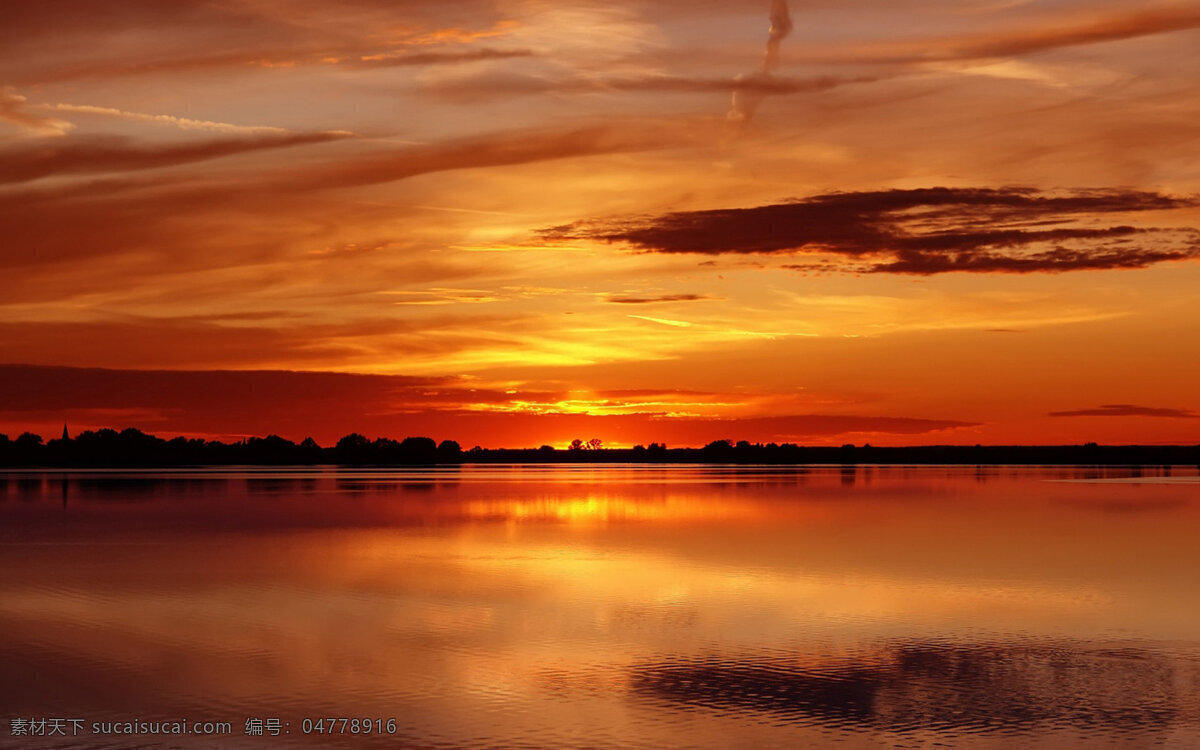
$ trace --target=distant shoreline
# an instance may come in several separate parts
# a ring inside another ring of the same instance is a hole
[[[1096,444],[1048,446],[925,446],[885,447],[867,446],[816,447],[786,444],[715,441],[702,448],[668,448],[661,444],[611,449],[580,443],[575,448],[463,449],[453,440],[436,441],[426,437],[410,437],[400,441],[385,438],[369,439],[356,433],[346,436],[330,447],[322,447],[310,438],[298,444],[275,435],[229,443],[179,437],[167,440],[130,428],[119,432],[111,430],[90,431],[45,442],[39,436],[26,433],[13,440],[0,434],[0,468],[144,468],[244,466],[423,466],[485,464],[645,464],[823,465],[995,465],[1200,466],[1200,445],[1109,446]]]

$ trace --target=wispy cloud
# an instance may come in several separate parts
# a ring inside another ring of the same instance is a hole
[[[490,329],[501,328],[506,320],[497,316],[449,314],[404,319],[379,317],[339,321],[213,320],[193,317],[94,316],[90,319],[67,321],[0,321],[0,362],[37,362],[41,352],[53,352],[54,361],[61,364],[182,369],[212,367],[241,369],[268,368],[290,361],[321,369],[333,369],[371,361],[383,355],[402,359],[406,373],[419,370],[418,360],[435,360],[452,353],[492,347],[512,357],[520,343],[503,339]]]
[[[0,184],[25,182],[49,176],[111,173],[154,169],[257,151],[327,142],[347,137],[346,133],[290,133],[284,131],[197,141],[178,144],[142,144],[127,138],[112,136],[72,137],[48,143],[41,141],[16,143],[0,150],[0,160],[5,166],[0,173]]]
[[[419,175],[461,169],[506,166],[610,153],[629,153],[676,146],[701,137],[700,131],[684,122],[640,120],[566,129],[543,128],[495,133],[379,152],[363,157],[285,174],[277,187],[284,191],[333,188],[385,183]]]
[[[538,53],[528,49],[504,49],[482,48],[478,49],[419,52],[408,52],[371,55],[333,63],[361,69],[431,65],[449,65],[494,60],[533,57]]]
[[[688,328],[694,326],[691,322],[640,315],[631,314],[626,317],[643,320],[663,325],[684,328]]]
[[[344,65],[348,69],[395,65],[440,65],[527,55],[529,51],[500,49],[480,50],[461,49],[509,36],[522,27],[518,20],[496,17],[496,8],[485,0],[445,0],[432,6],[420,2],[359,0],[334,6],[301,0],[283,4],[268,0],[176,0],[168,4],[139,0],[109,0],[101,13],[91,4],[77,0],[57,0],[53,3],[28,4],[5,14],[5,24],[0,29],[0,48],[19,51],[0,62],[0,79],[27,84],[152,75],[199,75],[240,70],[248,73]],[[453,18],[471,17],[471,25],[448,25],[447,10]]]
[[[26,97],[17,93],[16,89],[10,86],[1,86],[0,91],[0,122],[8,122],[34,135],[47,136],[63,136],[73,128],[72,123],[55,117],[35,114]]]
[[[40,84],[92,78],[112,78],[141,75],[195,73],[242,68],[249,70],[292,69],[302,67],[323,67],[350,71],[403,67],[458,65],[478,62],[535,57],[537,53],[528,49],[485,49],[408,52],[391,50],[366,53],[360,48],[336,48],[312,52],[283,50],[266,54],[254,50],[238,53],[169,58],[158,60],[108,60],[91,64],[66,65],[39,72],[29,77],[31,82]]]
[[[778,68],[780,60],[780,44],[791,33],[793,26],[788,5],[786,0],[772,0],[770,12],[770,23],[764,56],[759,69],[749,74],[739,76],[735,79],[731,107],[728,116],[731,121],[744,125],[748,124],[753,118],[764,97],[770,93],[778,93],[771,90],[770,86],[774,81],[774,71]]]
[[[879,80],[874,76],[845,76],[827,75],[804,77],[770,76],[741,77],[736,79],[699,77],[659,74],[555,77],[551,76],[508,73],[490,73],[455,81],[441,81],[425,90],[437,97],[468,101],[509,96],[524,96],[546,94],[659,93],[682,94],[706,94],[733,91],[741,97],[761,97],[767,95],[795,95],[817,93],[852,84],[870,83]]]
[[[1059,23],[950,40],[939,54],[945,59],[956,59],[1015,56],[1060,48],[1093,44],[1187,30],[1200,27],[1200,8],[1184,4],[1174,4],[1120,11],[1109,15],[1097,17],[1091,12]]]
[[[200,130],[230,133],[255,134],[265,134],[269,133],[280,134],[287,133],[287,129],[265,126],[242,126],[229,123],[185,118],[164,114],[152,114],[126,111],[114,108],[86,105],[56,103],[52,104],[35,105],[36,109],[42,110],[114,117],[119,119],[174,127],[186,130]]]
[[[441,28],[430,31],[422,31],[402,39],[406,45],[470,44],[479,40],[506,36],[521,28],[520,22],[506,17],[496,22],[490,27],[478,30],[473,30],[459,26]]]
[[[930,37],[906,40],[889,40],[870,43],[814,46],[794,54],[800,61],[812,63],[903,64],[1014,57],[1053,50],[1190,30],[1200,27],[1200,9],[1191,4],[1175,3],[1135,9],[1093,10],[1042,16],[1025,25],[952,36]]]

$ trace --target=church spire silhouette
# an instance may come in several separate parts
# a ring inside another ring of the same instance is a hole
[[[68,441],[71,439],[68,430],[67,424],[64,423],[62,435],[62,441]]]

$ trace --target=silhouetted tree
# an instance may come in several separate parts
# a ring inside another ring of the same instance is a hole
[[[277,435],[272,434],[264,438],[253,437],[246,439],[244,453],[248,461],[255,463],[278,465],[293,463],[297,462],[298,454],[297,445]]]
[[[432,438],[424,437],[407,437],[398,445],[401,458],[404,462],[421,463],[435,463],[437,456],[437,444]]]
[[[321,462],[324,454],[324,450],[311,436],[304,438],[296,449],[297,462],[305,464],[316,464]]]
[[[324,449],[309,437],[298,445],[277,435],[251,437],[231,444],[179,436],[168,441],[132,428],[118,431],[107,429],[83,431],[69,440],[43,441],[39,435],[26,432],[13,441],[0,433],[0,464],[8,466],[163,466],[341,462],[346,464],[449,463],[459,460],[478,462],[575,461],[602,462],[634,460],[684,462],[714,461],[744,463],[841,463],[847,466],[863,463],[927,464],[1077,464],[1147,466],[1200,465],[1200,446],[1103,446],[1093,443],[1071,446],[928,446],[891,448],[861,447],[801,447],[793,443],[769,444],[715,440],[699,450],[686,448],[670,451],[660,442],[628,449],[603,449],[600,439],[571,441],[571,451],[556,452],[549,444],[537,449],[486,449],[476,446],[464,455],[456,442],[448,439],[437,445],[430,438],[416,437],[400,442],[382,437],[372,441],[356,432],[343,437],[334,448]],[[843,472],[843,479],[854,479],[854,472]]]
[[[437,447],[437,460],[440,462],[448,462],[452,463],[461,460],[462,454],[462,449],[459,443],[453,440],[443,440]]]
[[[372,441],[367,451],[366,462],[375,464],[396,463],[415,463],[416,459],[409,459],[405,452],[401,450],[400,443],[388,438],[380,437]]]
[[[718,461],[732,461],[734,448],[732,441],[721,439],[723,440],[715,440],[705,445],[701,451],[707,460]]]
[[[371,443],[366,437],[358,433],[351,433],[341,438],[336,444],[336,450],[352,450],[356,449],[361,450]]]
[[[12,452],[16,463],[30,465],[44,463],[44,449],[42,437],[34,433],[24,432],[13,443],[13,448]]]
[[[336,443],[334,451],[336,460],[342,463],[367,463],[368,457],[370,442],[366,437],[358,433],[352,433],[343,437]]]

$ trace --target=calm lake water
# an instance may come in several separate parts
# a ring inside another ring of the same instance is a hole
[[[1128,469],[993,467],[640,467],[520,466],[404,471],[293,470],[0,473],[0,747],[294,748],[299,747],[522,748],[1094,748],[1200,748],[1200,482],[1195,467]],[[229,722],[227,735],[119,735],[94,731],[96,723],[180,722]],[[373,734],[336,724],[330,734],[321,717],[369,718]],[[68,735],[28,737],[23,722],[41,718]]]

